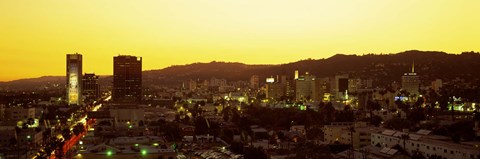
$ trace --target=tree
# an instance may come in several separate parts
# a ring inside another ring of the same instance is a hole
[[[324,120],[327,124],[328,123],[332,122],[335,118],[335,112],[336,112],[335,108],[334,108],[332,103],[330,102],[326,104],[322,102],[320,102],[319,107],[319,111],[322,117],[323,117],[323,122]]]
[[[78,124],[74,126],[73,130],[73,134],[77,136],[81,134],[81,133],[85,131],[85,127],[82,123],[78,123]]]
[[[229,149],[233,152],[237,154],[243,154],[244,152],[244,148],[242,143],[240,142],[233,142],[230,144],[230,148]]]
[[[35,121],[33,118],[28,118],[27,120],[27,124],[31,126],[32,125],[36,122]]]
[[[69,128],[66,128],[62,130],[62,135],[65,140],[70,140],[70,139],[72,136],[71,132]]]
[[[419,123],[418,122],[426,119],[426,117],[425,113],[424,108],[415,108],[408,112],[407,118],[411,121],[415,123]]]
[[[112,125],[109,121],[105,120],[98,123],[100,124],[97,125],[102,126],[112,126]]]
[[[404,155],[405,153],[404,157],[405,159],[405,155],[409,153],[406,151],[406,140],[410,139],[410,136],[407,134],[402,134],[401,137],[403,141],[403,148],[402,146],[403,151]]]
[[[353,137],[353,133],[356,132],[354,125],[353,127],[352,125],[349,129],[350,133],[350,137],[351,143],[350,142],[351,146],[351,152],[354,152],[354,144]],[[354,155],[353,153],[352,155]]]
[[[186,114],[184,118],[183,119],[184,124],[185,123],[189,123],[190,121],[190,117],[187,115]]]
[[[412,122],[409,121],[404,119],[398,118],[393,118],[391,119],[386,121],[384,125],[385,125],[386,128],[398,130],[407,129],[411,127],[413,125]]]
[[[266,154],[265,153],[264,149],[261,147],[255,148],[251,146],[245,149],[244,150],[244,155],[245,153],[244,158],[247,159],[266,159],[268,158]]]
[[[206,134],[208,131],[208,126],[206,122],[206,119],[200,116],[200,117],[195,118],[194,122],[195,130],[195,134],[199,135],[202,134]]]
[[[423,152],[418,151],[414,151],[416,152],[413,152],[412,157],[412,159],[426,159],[425,155],[424,157],[422,153]]]
[[[371,120],[371,124],[378,127],[381,123],[383,120],[380,116],[376,115],[372,115]]]
[[[11,137],[9,140],[9,145],[16,147],[17,145],[17,139],[15,137]]]
[[[314,158],[332,158],[331,154],[331,150],[328,146],[324,145],[318,145],[308,142],[306,143],[299,143],[295,149],[296,153],[296,157],[294,158],[302,159],[309,158],[313,159]]]

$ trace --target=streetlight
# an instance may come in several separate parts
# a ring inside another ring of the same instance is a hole
[[[107,151],[107,156],[112,156],[113,152],[110,150]]]

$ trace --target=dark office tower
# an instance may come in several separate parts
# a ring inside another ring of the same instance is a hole
[[[114,57],[114,62],[113,91],[112,98],[114,102],[125,103],[140,103],[142,98],[142,58],[140,57],[125,55],[122,55]]]
[[[66,97],[68,105],[74,105],[72,104],[80,105],[82,101],[82,55],[77,53],[75,54],[67,54],[66,59],[67,57],[67,76],[66,74],[67,82],[67,87],[66,91],[67,95]]]
[[[85,73],[83,77],[83,88],[82,86],[83,92],[83,96],[85,100],[85,102],[91,102],[98,99],[100,96],[100,87],[98,83],[98,79],[99,77],[92,73],[92,74]]]

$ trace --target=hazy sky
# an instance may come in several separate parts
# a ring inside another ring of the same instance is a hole
[[[267,64],[286,63],[308,58],[326,58],[338,53],[388,53],[414,49],[444,51],[452,53],[459,53],[463,51],[480,51],[480,0],[292,0],[110,0],[0,0],[0,81],[5,81],[23,78],[65,74],[65,54],[78,52],[84,55],[84,71],[100,74],[112,74],[113,56],[120,54],[128,54],[142,56],[144,70],[162,68],[175,64],[184,64],[196,62],[223,61],[233,61],[254,64]]]

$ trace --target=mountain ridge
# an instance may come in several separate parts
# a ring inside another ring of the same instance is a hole
[[[478,80],[480,73],[474,68],[480,68],[480,54],[477,52],[464,52],[460,54],[451,54],[439,51],[427,51],[410,50],[392,54],[369,54],[357,55],[337,54],[328,58],[316,59],[306,59],[283,64],[246,64],[238,62],[224,62],[214,61],[207,63],[196,63],[181,65],[174,65],[161,69],[143,70],[143,80],[144,86],[167,86],[178,85],[187,80],[193,79],[208,80],[212,78],[221,78],[231,81],[248,81],[252,75],[259,75],[261,79],[272,76],[279,75],[287,75],[293,78],[293,72],[298,69],[301,74],[308,72],[319,77],[328,77],[340,74],[348,74],[352,77],[366,79],[373,79],[377,86],[384,86],[389,84],[394,81],[400,81],[400,77],[406,72],[411,71],[411,65],[415,63],[416,70],[425,84],[436,78],[447,80],[454,77],[463,78],[469,80]],[[0,82],[0,88],[6,89],[20,88],[24,85],[33,86],[51,83],[56,83],[60,85],[64,85],[66,80],[64,76],[44,76],[37,78],[23,79],[6,82]],[[100,83],[108,87],[111,85],[112,75],[105,75],[100,77]]]

